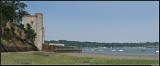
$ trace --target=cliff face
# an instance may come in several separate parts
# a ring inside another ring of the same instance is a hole
[[[1,29],[2,30],[1,45],[1,52],[5,52],[16,51],[32,51],[37,50],[36,46],[34,46],[34,44],[27,40],[26,33],[27,33],[23,26],[24,25],[17,25],[10,22],[9,21],[6,25],[6,27]]]

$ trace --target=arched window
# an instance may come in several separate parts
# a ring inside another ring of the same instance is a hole
[[[32,20],[31,22],[32,26],[34,23]]]

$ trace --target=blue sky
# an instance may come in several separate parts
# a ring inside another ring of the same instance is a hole
[[[64,40],[81,41],[102,42],[146,42],[151,41],[149,42],[159,41],[159,2],[157,1],[21,1],[28,5],[29,6],[25,9],[32,15],[34,15],[34,13],[43,13],[43,25],[45,29],[45,40]]]

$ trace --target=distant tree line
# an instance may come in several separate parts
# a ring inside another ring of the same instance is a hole
[[[138,43],[107,43],[93,42],[86,42],[74,41],[60,40],[56,41],[54,40],[46,41],[45,39],[45,43],[47,44],[52,43],[61,43],[65,45],[66,46],[75,46],[83,48],[84,47],[153,47],[154,45],[154,47],[159,45],[159,42],[152,42]]]

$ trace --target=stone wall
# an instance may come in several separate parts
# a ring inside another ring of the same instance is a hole
[[[32,51],[38,51],[37,48],[33,47],[0,47],[1,52],[19,52]]]
[[[82,48],[75,47],[69,46],[57,46],[53,45],[43,44],[42,47],[42,51],[49,52],[77,52],[81,53],[82,52]]]
[[[44,34],[43,21],[43,15],[40,13],[35,13],[35,15],[25,15],[24,18],[24,26],[26,29],[27,25],[28,24],[32,25],[31,26],[35,31],[37,35],[35,41],[35,46],[40,50],[42,50],[42,45],[44,42]]]

